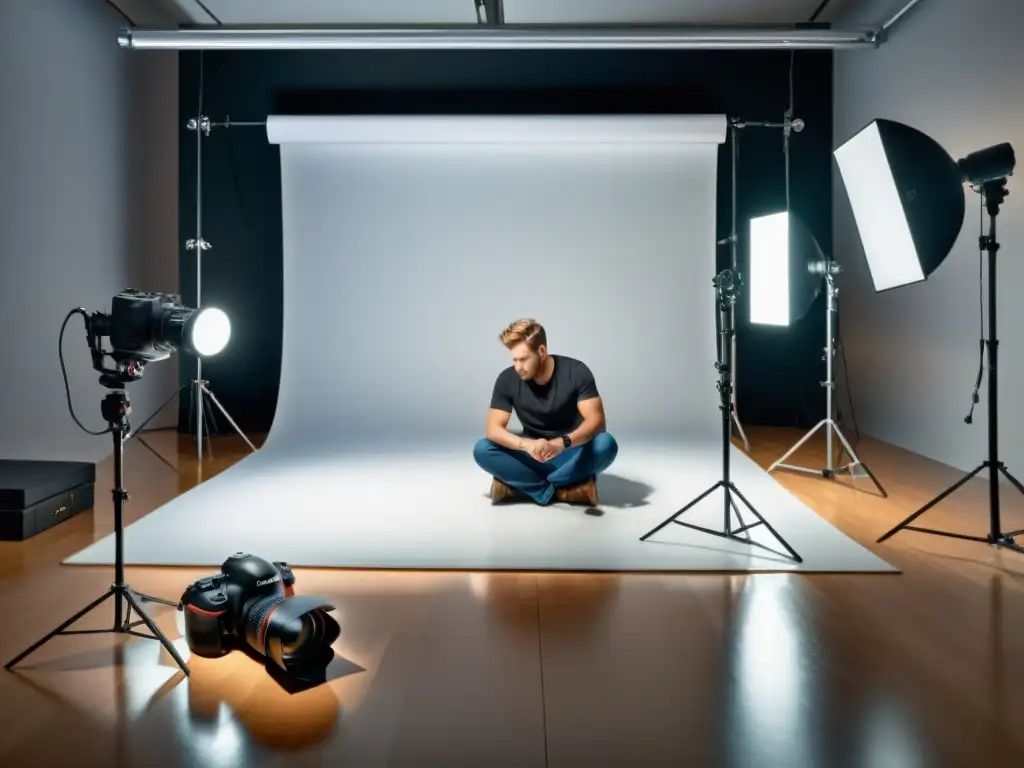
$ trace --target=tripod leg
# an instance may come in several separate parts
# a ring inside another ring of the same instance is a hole
[[[249,439],[215,396],[210,389],[204,387],[203,391],[210,399],[221,413],[229,422],[235,430],[249,446],[253,452],[257,451],[256,447]]]
[[[180,395],[180,393],[189,385],[187,383],[178,387],[176,391],[169,397],[148,417],[125,439],[126,443],[134,437],[138,436],[143,432],[146,425],[158,415],[176,398]]]
[[[215,418],[208,405],[205,401],[207,396],[205,390],[201,390],[200,394],[200,398],[204,401],[202,411],[202,424],[201,428],[205,431],[207,443],[207,450],[211,458],[213,455],[213,443],[212,439],[214,434],[220,430],[216,428]],[[214,422],[214,429],[211,429],[211,422]]]
[[[138,437],[138,442],[146,448],[161,461],[176,472],[179,471],[177,467],[164,457],[157,451],[144,439],[142,437]]]
[[[211,435],[206,421],[207,417],[204,399],[202,382],[194,379],[190,384],[189,425],[197,430],[196,435],[197,457],[201,462],[205,450],[212,450]],[[201,365],[201,361],[197,361],[197,365]]]
[[[774,537],[787,551],[796,562],[803,563],[802,559],[771,525],[753,506],[735,486],[730,484],[730,490],[744,503],[754,516],[758,519],[759,523],[764,525]],[[751,541],[750,543],[760,546],[768,550],[768,548],[756,542]],[[748,528],[753,527],[756,523],[746,527]]]
[[[61,624],[55,629],[6,664],[5,668],[9,669],[57,635],[62,633],[68,627],[110,598],[116,594],[112,587],[105,594],[94,600],[84,608]]]
[[[189,414],[187,423],[191,426],[197,423],[196,387],[194,382],[192,382],[189,394]],[[201,441],[201,435],[199,439]]]
[[[136,594],[131,589],[126,589],[125,594],[127,600],[130,606],[134,607],[135,611],[153,634],[154,638],[160,641],[163,646],[169,653],[186,676],[190,676],[189,668],[176,649],[145,612],[140,603]]]
[[[787,551],[792,559],[799,563],[803,560],[761,515],[732,483],[720,480],[665,521],[641,537],[642,542],[663,528],[672,523],[708,534],[761,548],[776,555],[781,554],[750,538],[748,533],[746,538],[738,535],[758,525],[764,525]],[[676,519],[720,487],[729,495],[729,505],[740,518],[738,509],[731,496],[735,494],[759,521],[748,525],[743,525],[737,529],[733,529],[731,523],[727,520],[724,532],[688,523],[682,522]]]
[[[987,467],[987,462],[985,462],[966,475],[918,510],[900,523],[877,539],[877,543],[881,543],[899,531],[906,527],[916,519],[958,489]]]
[[[791,447],[789,451],[769,467],[768,472],[772,472],[775,468],[780,467],[802,471],[809,471],[802,467],[797,467],[789,465],[784,465],[783,462],[803,446],[822,426],[827,424],[827,419],[822,419],[817,425],[804,435],[796,444]],[[816,470],[814,474],[819,474]]]
[[[730,506],[738,521],[740,526],[740,531],[745,530],[747,527],[744,522],[739,508],[734,499],[734,493],[728,493],[728,498]]]
[[[1015,487],[1019,491],[1024,495],[1024,485],[1018,480],[1006,469],[1005,465],[1000,464],[999,470]]]
[[[151,602],[177,608],[178,603],[161,598],[148,595],[135,591],[132,592],[136,597],[145,602]]]
[[[181,392],[190,385],[187,383],[178,387],[173,394],[169,397],[137,428],[125,439],[125,443],[135,438],[159,459],[177,473],[178,467],[165,458],[148,443],[141,436],[147,424],[155,418],[174,400],[181,394]]]
[[[883,498],[887,498],[888,495],[886,491],[871,471],[867,464],[861,461],[843,434],[838,425],[832,422],[831,426],[851,460],[849,467],[849,472],[851,480],[855,480],[855,476],[853,467],[857,465],[861,466],[869,477],[879,490]]]
[[[1002,463],[999,464],[999,470],[1011,483],[1018,491],[1024,494],[1024,485],[1012,475]],[[1024,534],[1024,529],[1008,532],[1004,535],[1007,539],[1011,539],[1016,536]]]
[[[718,488],[725,486],[724,482],[720,480],[687,504],[670,517],[640,537],[640,541],[644,541],[654,534],[675,521],[675,519],[700,502],[708,496]]]

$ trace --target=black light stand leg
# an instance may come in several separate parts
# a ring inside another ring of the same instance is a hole
[[[720,393],[722,420],[722,445],[723,477],[673,515],[643,535],[640,540],[645,541],[660,530],[673,523],[709,534],[759,547],[775,554],[781,554],[760,543],[739,535],[759,525],[765,526],[796,562],[803,562],[801,558],[744,496],[731,480],[730,471],[732,412],[731,339],[733,332],[731,307],[735,301],[737,289],[733,282],[734,273],[730,270],[725,270],[714,278],[718,299],[722,338],[719,347],[719,360],[714,364],[719,374],[718,389]],[[679,517],[720,488],[724,491],[723,504],[724,522],[722,531],[707,528],[680,521]],[[739,518],[739,510],[732,496],[737,497],[758,520],[745,526],[740,520],[740,527],[733,528],[732,512]]]
[[[989,234],[980,238],[980,246],[988,252],[988,337],[985,341],[989,362],[988,395],[988,458],[973,470],[903,521],[877,539],[880,544],[902,529],[980,542],[1024,553],[1024,548],[1014,541],[1014,537],[1021,534],[1024,530],[1003,532],[1001,528],[999,474],[1005,475],[1018,491],[1024,494],[1024,486],[1010,474],[998,455],[998,360],[996,255],[1000,247],[996,238],[996,220],[1001,205],[1007,194],[1005,177],[985,182],[981,187],[989,219]],[[984,537],[916,527],[909,524],[967,483],[971,479],[986,468],[989,476],[989,533]]]
[[[123,507],[129,496],[123,488],[123,446],[130,429],[128,419],[131,410],[126,392],[118,391],[107,394],[102,404],[102,411],[109,425],[114,443],[115,486],[113,490],[114,507],[115,561],[115,581],[105,593],[20,654],[5,665],[8,670],[57,635],[110,633],[131,635],[142,638],[158,640],[172,657],[187,677],[190,673],[188,667],[176,649],[145,612],[141,603],[147,601],[176,606],[173,602],[141,594],[133,590],[125,581],[123,540],[124,536]],[[111,597],[114,598],[114,620],[110,629],[72,631],[65,629]],[[153,634],[149,635],[132,630],[139,623],[144,623]],[[132,608],[140,615],[140,622],[129,623]]]

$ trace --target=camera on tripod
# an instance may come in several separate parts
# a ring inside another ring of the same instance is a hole
[[[190,650],[198,656],[217,658],[245,645],[296,679],[319,681],[334,655],[331,645],[340,635],[340,625],[327,613],[335,608],[320,596],[298,596],[294,594],[294,574],[285,562],[270,562],[247,553],[240,552],[232,555],[222,564],[220,573],[200,578],[187,587],[178,606],[185,614],[185,637]]]

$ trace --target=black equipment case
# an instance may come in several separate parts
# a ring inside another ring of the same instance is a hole
[[[0,541],[20,541],[36,535],[81,512],[91,509],[94,504],[95,464],[83,462],[0,460]]]

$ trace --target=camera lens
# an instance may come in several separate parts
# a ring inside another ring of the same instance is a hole
[[[306,614],[297,621],[285,626],[281,633],[281,642],[282,652],[289,657],[296,654],[314,633],[313,625],[314,619],[312,615]]]
[[[274,593],[257,600],[249,609],[245,618],[246,639],[253,648],[262,655],[266,655],[266,640],[271,614],[280,603],[287,599],[284,594]]]
[[[245,617],[245,634],[249,645],[260,654],[271,659],[280,667],[291,672],[310,665],[318,667],[326,663],[331,655],[330,646],[340,634],[340,628],[324,609],[329,608],[319,598],[306,596],[286,596],[278,593],[266,596],[254,602]]]

